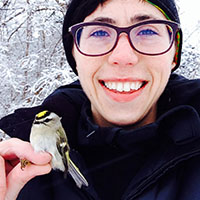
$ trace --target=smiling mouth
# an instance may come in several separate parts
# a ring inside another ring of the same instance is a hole
[[[146,81],[115,81],[117,82],[113,81],[100,81],[100,84],[104,86],[107,89],[113,92],[125,94],[134,92],[139,90],[144,87],[147,83]]]

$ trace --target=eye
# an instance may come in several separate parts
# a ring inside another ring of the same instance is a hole
[[[89,36],[100,37],[108,37],[109,36],[108,32],[107,32],[103,30],[99,30],[94,32]]]
[[[149,36],[158,35],[158,33],[150,29],[144,29],[146,30],[142,30],[137,34],[140,35],[145,36]]]
[[[48,118],[43,121],[47,123],[48,123],[48,122],[52,120],[53,119]]]

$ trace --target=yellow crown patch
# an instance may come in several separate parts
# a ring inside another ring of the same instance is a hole
[[[38,119],[43,118],[49,114],[49,111],[45,110],[41,112],[36,115],[37,120]]]

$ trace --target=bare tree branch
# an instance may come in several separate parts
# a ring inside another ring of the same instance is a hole
[[[8,43],[9,42],[11,38],[22,26],[27,20],[26,18],[15,30],[11,33],[8,39]]]
[[[1,23],[4,24],[5,24],[12,20],[16,17],[20,15],[25,12],[25,9],[22,10],[22,11],[16,14],[3,22]]]

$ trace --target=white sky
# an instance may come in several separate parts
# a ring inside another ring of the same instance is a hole
[[[185,44],[187,41],[191,44],[197,47],[198,45],[200,49],[200,47],[199,43],[200,39],[200,3],[197,1],[199,0],[179,0],[179,2],[178,4],[180,8],[181,27],[182,27],[184,35],[183,36]]]
[[[193,25],[198,23],[199,20],[200,22],[200,8],[199,10],[200,5],[198,1],[199,0],[180,0],[179,6],[180,4],[180,9],[181,21],[183,25],[186,24],[190,26],[194,26]]]

